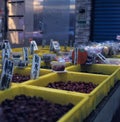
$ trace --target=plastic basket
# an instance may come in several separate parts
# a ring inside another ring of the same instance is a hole
[[[89,98],[85,97],[82,95],[77,96],[73,94],[63,93],[59,91],[55,91],[53,90],[49,91],[48,89],[40,88],[33,86],[18,86],[20,87],[15,87],[11,89],[6,90],[1,93],[0,94],[0,102],[4,101],[6,99],[12,99],[17,95],[22,95],[20,94],[24,95],[22,94],[29,96],[35,96],[42,97],[42,98],[54,103],[62,104],[62,105],[70,103],[74,104],[74,107],[61,117],[58,121],[59,122],[79,122],[77,121],[81,122],[85,119],[87,115],[86,114],[86,110],[88,99]]]
[[[111,75],[113,78],[112,86],[114,86],[115,83],[119,80],[120,80],[119,71],[119,67],[114,65],[106,64],[95,64],[91,65],[77,65],[71,66],[66,68],[67,71],[78,72],[84,72],[88,73],[97,74],[102,73],[102,75]]]
[[[15,68],[14,71],[14,73],[19,73],[17,74],[24,75],[22,74],[26,75],[30,75],[31,73],[31,68]],[[51,70],[41,69],[40,70],[40,76],[38,77],[41,77],[47,74],[53,72]],[[23,84],[22,83],[24,84],[26,82],[32,81],[32,78],[31,80],[25,81],[19,84]],[[19,83],[14,83],[13,81],[13,84],[17,84]]]
[[[52,73],[42,77],[33,81],[30,81],[28,84],[27,82],[24,84],[38,86],[47,88],[48,89],[52,89],[54,88],[48,88],[46,87],[48,84],[49,83],[60,81],[65,81],[63,82],[69,81],[73,81],[71,82],[78,81],[91,82],[98,85],[93,91],[88,94],[84,93],[72,92],[73,91],[59,90],[62,92],[66,92],[72,94],[84,94],[82,95],[87,96],[91,99],[89,99],[89,103],[87,104],[89,104],[88,113],[90,113],[93,109],[97,108],[96,107],[105,96],[107,95],[111,88],[111,86],[110,82],[114,81],[113,80],[113,77],[110,77],[106,75],[107,76],[102,75],[88,74],[82,73],[69,72],[65,73]],[[56,91],[59,89],[54,89]]]

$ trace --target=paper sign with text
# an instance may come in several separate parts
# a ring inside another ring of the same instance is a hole
[[[102,61],[106,64],[109,64],[109,61],[105,58],[107,57],[105,57],[100,53],[98,53],[97,56],[98,57],[102,60],[100,61]]]
[[[33,54],[35,50],[38,50],[38,47],[36,41],[32,40],[30,43],[30,54]]]
[[[23,59],[26,63],[27,62],[29,61],[29,57],[28,48],[27,47],[23,47]]]
[[[8,40],[4,40],[4,49],[9,49],[10,52],[12,52],[11,46],[9,41]]]
[[[31,79],[35,79],[39,77],[40,69],[41,60],[40,56],[39,56],[36,54],[34,54],[32,63],[31,74]]]
[[[55,41],[51,40],[50,45],[50,51],[60,51],[60,45],[58,41]]]
[[[2,49],[2,61],[3,63],[5,58],[10,58],[10,50],[8,49]]]
[[[10,84],[12,80],[13,73],[14,65],[13,61],[10,60],[5,58],[2,71],[0,82],[0,89],[3,89],[1,90],[8,88],[9,88]]]

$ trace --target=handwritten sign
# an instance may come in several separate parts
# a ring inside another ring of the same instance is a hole
[[[28,63],[29,59],[28,48],[27,47],[23,47],[23,60]]]
[[[10,58],[10,50],[8,49],[2,49],[2,61],[3,63],[5,58]]]
[[[50,51],[58,51],[56,52],[60,51],[60,45],[58,41],[55,41],[51,40],[50,45]]]
[[[34,51],[37,50],[38,50],[38,48],[37,44],[34,40],[30,42],[30,54],[34,54]]]
[[[9,41],[8,40],[4,40],[4,49],[9,49],[10,53],[12,52],[11,46]]]
[[[106,64],[109,64],[109,61],[100,53],[98,53],[97,56],[98,57]]]
[[[31,73],[31,79],[35,79],[39,77],[40,69],[41,58],[36,54],[34,54],[33,59]]]
[[[10,84],[12,80],[13,73],[14,65],[13,61],[10,60],[5,58],[2,71],[0,82],[0,89],[3,90],[7,88],[9,88]]]

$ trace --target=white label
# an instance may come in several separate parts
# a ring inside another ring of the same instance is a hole
[[[51,40],[50,47],[50,51],[54,51],[52,50],[56,51],[60,51],[60,45],[58,41],[55,41]]]
[[[38,48],[36,41],[32,40],[34,41],[31,41],[31,44],[33,44],[33,47],[34,51],[39,49]]]
[[[32,43],[30,43],[30,54],[33,55],[34,53],[34,44]]]
[[[11,46],[8,40],[4,40],[7,42],[4,42],[5,48],[5,49],[9,49],[10,52],[12,52]]]
[[[23,60],[26,62],[30,61],[29,60],[28,49],[27,47],[23,47]]]
[[[35,79],[39,77],[40,69],[41,58],[36,54],[34,54],[33,59],[31,73],[31,79]]]
[[[50,45],[50,51],[51,51],[55,50],[53,48],[53,40],[51,38]]]
[[[4,89],[9,88],[10,84],[12,80],[13,73],[14,65],[13,61],[9,60],[5,58],[2,71],[0,83],[0,89]]]
[[[100,53],[97,54],[97,55],[104,63],[108,64],[110,62]]]
[[[5,58],[10,58],[10,50],[8,49],[2,49],[2,61],[3,63]]]

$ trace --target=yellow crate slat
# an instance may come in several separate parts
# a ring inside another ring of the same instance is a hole
[[[67,68],[67,69],[65,70],[78,72],[83,71],[88,71],[88,73],[95,72],[100,72],[104,74],[105,75],[110,75],[116,70],[119,68],[118,66],[105,64],[94,64],[89,66],[83,65],[84,66],[80,65],[74,65]]]

